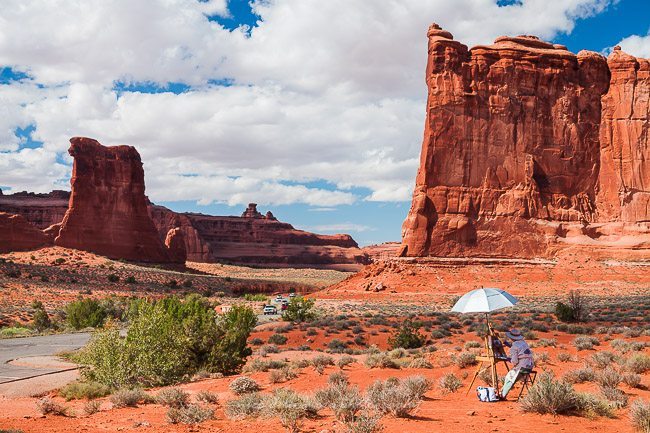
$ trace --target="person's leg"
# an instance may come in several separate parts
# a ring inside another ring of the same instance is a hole
[[[504,400],[507,396],[507,395],[516,381],[519,375],[520,369],[518,368],[514,368],[507,373],[504,380],[504,384],[501,391],[501,396]]]

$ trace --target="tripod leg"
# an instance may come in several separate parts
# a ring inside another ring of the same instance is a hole
[[[471,390],[476,379],[480,373],[483,368],[483,362],[480,362],[478,367],[474,374],[472,379],[468,387],[465,395],[468,395],[470,390]]]

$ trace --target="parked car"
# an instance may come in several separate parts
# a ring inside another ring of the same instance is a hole
[[[292,298],[296,297],[296,293],[293,293],[293,292],[289,294],[289,297]]]
[[[277,314],[277,308],[274,306],[270,305],[266,305],[265,307],[264,305],[263,311],[264,315],[273,315]]]

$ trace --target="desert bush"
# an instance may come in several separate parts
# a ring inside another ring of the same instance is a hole
[[[537,347],[556,347],[557,343],[556,339],[550,339],[542,338],[537,341],[535,345]]]
[[[290,300],[286,310],[283,312],[282,316],[283,320],[293,322],[304,322],[312,320],[316,317],[314,310],[314,300],[300,297],[295,297]]]
[[[417,397],[418,399],[422,399],[425,393],[431,389],[432,385],[431,381],[420,375],[416,375],[414,376],[410,376],[406,378],[401,381],[401,386],[405,387],[410,395]]]
[[[119,276],[113,273],[112,273],[107,276],[107,280],[112,283],[120,282],[119,281]]]
[[[464,349],[467,350],[475,348],[481,348],[482,346],[482,344],[480,342],[473,340],[469,341],[467,341],[464,345]]]
[[[251,338],[250,343],[251,345],[260,346],[264,344],[264,340],[263,340],[260,338],[256,337],[252,339]]]
[[[318,368],[319,367],[323,367],[323,368],[327,366],[334,365],[334,360],[331,356],[325,355],[318,355],[311,359],[311,365]]]
[[[573,388],[569,383],[557,380],[549,373],[543,373],[540,377],[530,389],[527,395],[521,400],[520,404],[523,411],[541,414],[551,414],[555,415],[562,414],[568,414],[578,410],[578,398]]]
[[[641,381],[641,377],[639,374],[633,373],[627,373],[623,375],[622,380],[623,383],[632,388],[638,388],[640,385]]]
[[[564,352],[559,352],[557,355],[557,357],[558,361],[563,362],[568,362],[572,360],[572,357],[570,353]]]
[[[65,307],[66,315],[66,319],[68,324],[76,330],[90,327],[96,328],[101,326],[108,315],[105,310],[97,300],[85,298],[70,303]]]
[[[556,304],[555,314],[560,321],[567,322],[583,322],[586,320],[588,313],[588,306],[585,298],[580,293],[578,290],[571,290],[568,295],[566,303],[560,302]]]
[[[270,372],[269,379],[271,383],[282,383],[295,378],[299,376],[295,369],[288,367],[290,366],[286,366],[281,369],[271,370]]]
[[[582,414],[590,418],[594,418],[600,416],[611,418],[615,417],[614,409],[611,403],[592,394],[586,393],[576,393],[577,403],[577,410]]]
[[[199,402],[203,402],[207,403],[214,404],[218,403],[218,395],[209,391],[205,390],[200,390],[195,396],[195,400]]]
[[[314,397],[317,403],[323,407],[331,408],[338,420],[344,422],[350,422],[354,420],[357,413],[363,406],[363,399],[357,386],[351,386],[346,382],[338,380],[336,383],[331,383],[328,387],[316,391]]]
[[[330,374],[328,378],[328,384],[331,385],[336,386],[340,385],[341,386],[345,386],[349,384],[349,379],[347,375],[345,373],[341,372],[335,372],[331,374]]]
[[[237,395],[241,395],[255,392],[259,391],[260,387],[258,383],[254,380],[250,378],[245,376],[241,376],[232,381],[229,386],[230,390]]]
[[[596,373],[591,367],[585,366],[578,369],[567,371],[564,376],[564,380],[570,383],[581,383],[594,381],[596,377]]]
[[[207,420],[214,419],[214,410],[204,406],[196,404],[190,404],[186,406],[175,407],[170,407],[166,415],[166,418],[169,423],[175,424],[179,423],[188,424],[198,424]]]
[[[253,361],[246,365],[243,371],[248,373],[253,372],[267,372],[274,369],[280,369],[286,366],[287,364],[285,361],[272,359],[268,360],[264,360],[256,357]]]
[[[85,414],[87,415],[91,415],[96,413],[100,411],[101,405],[101,401],[99,400],[88,400],[84,405],[83,409]]]
[[[600,344],[597,338],[589,336],[583,336],[585,335],[576,337],[573,341],[573,345],[579,350],[591,350],[596,346]]]
[[[179,388],[167,388],[169,389],[164,389],[158,392],[156,396],[156,402],[161,405],[176,408],[187,406],[189,402],[189,394],[185,391]]]
[[[348,433],[379,433],[383,431],[383,427],[380,422],[381,416],[377,414],[373,414],[367,411],[365,411],[355,417],[354,420],[344,422],[347,432]]]
[[[276,390],[270,395],[263,400],[263,412],[266,416],[273,417],[277,417],[284,428],[290,433],[295,433],[299,432],[302,422],[310,413],[309,403],[305,397],[289,389],[281,388]]]
[[[340,357],[336,362],[336,365],[341,369],[342,369],[346,366],[356,362],[356,359],[351,356],[348,355]]]
[[[407,417],[419,404],[422,397],[422,383],[419,379],[409,383],[405,380],[401,381],[396,379],[389,379],[385,381],[378,380],[369,386],[367,392],[367,397],[370,403],[377,412],[384,414],[390,414],[396,417]]]
[[[398,327],[396,331],[388,340],[389,346],[394,349],[397,348],[412,349],[422,347],[426,341],[425,336],[419,332],[420,326],[411,320],[406,320]]]
[[[59,390],[59,394],[68,401],[74,399],[80,399],[84,398],[90,400],[106,396],[106,395],[110,394],[110,388],[103,384],[97,382],[75,381],[68,384]]]
[[[469,366],[475,365],[477,363],[475,354],[470,352],[462,352],[453,358],[454,361],[457,366],[461,368],[465,368]]]
[[[286,343],[288,339],[287,337],[281,334],[276,333],[276,334],[271,335],[268,339],[268,343],[280,345],[282,345]]]
[[[264,302],[267,300],[267,296],[263,294],[256,294],[248,293],[243,296],[245,300],[250,301]]]
[[[114,407],[118,408],[127,407],[137,407],[138,403],[142,402],[146,402],[150,401],[150,396],[142,390],[138,388],[132,389],[121,389],[111,395],[110,400]]]
[[[626,407],[628,403],[628,396],[621,390],[616,388],[610,387],[601,387],[601,393],[605,398],[608,401],[615,407],[620,409]]]
[[[607,367],[596,375],[596,382],[603,388],[616,388],[621,382],[623,378],[621,374],[617,371],[611,367]]]
[[[632,424],[636,430],[642,433],[650,433],[650,403],[640,399],[633,402],[630,409],[630,419]]]
[[[231,419],[243,419],[257,417],[260,413],[262,409],[262,397],[256,393],[252,393],[243,395],[237,399],[230,400],[226,402],[225,412],[227,417]]]
[[[37,409],[41,414],[45,415],[49,414],[63,416],[68,416],[69,409],[48,397],[43,397],[36,402]]]
[[[625,368],[630,371],[634,373],[641,374],[645,373],[650,370],[650,357],[644,353],[635,353],[630,356],[625,363]]]
[[[432,368],[433,366],[426,358],[422,357],[415,357],[408,365],[409,368],[421,369],[425,369]]]
[[[462,381],[453,373],[448,373],[444,375],[439,379],[439,386],[443,391],[452,393],[455,392],[462,387]]]
[[[258,353],[259,355],[264,357],[265,356],[272,353],[279,353],[280,349],[274,344],[265,344],[259,348]]]
[[[365,359],[364,364],[369,368],[389,368],[400,369],[399,365],[389,355],[384,352],[367,355]]]
[[[606,351],[601,351],[593,354],[590,358],[590,363],[594,365],[599,369],[603,369],[609,366],[614,362],[615,356],[612,352]]]

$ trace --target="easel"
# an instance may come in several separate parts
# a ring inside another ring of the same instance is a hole
[[[508,370],[508,365],[507,358],[504,358],[505,353],[502,346],[495,349],[494,341],[500,341],[489,320],[489,314],[486,313],[487,332],[484,338],[484,345],[487,355],[480,355],[475,358],[479,361],[479,365],[465,394],[468,395],[473,386],[474,382],[481,372],[489,368],[491,373],[492,385],[497,393],[499,393],[499,385],[497,373],[497,366],[498,362],[503,362]],[[485,367],[483,363],[487,364]]]

